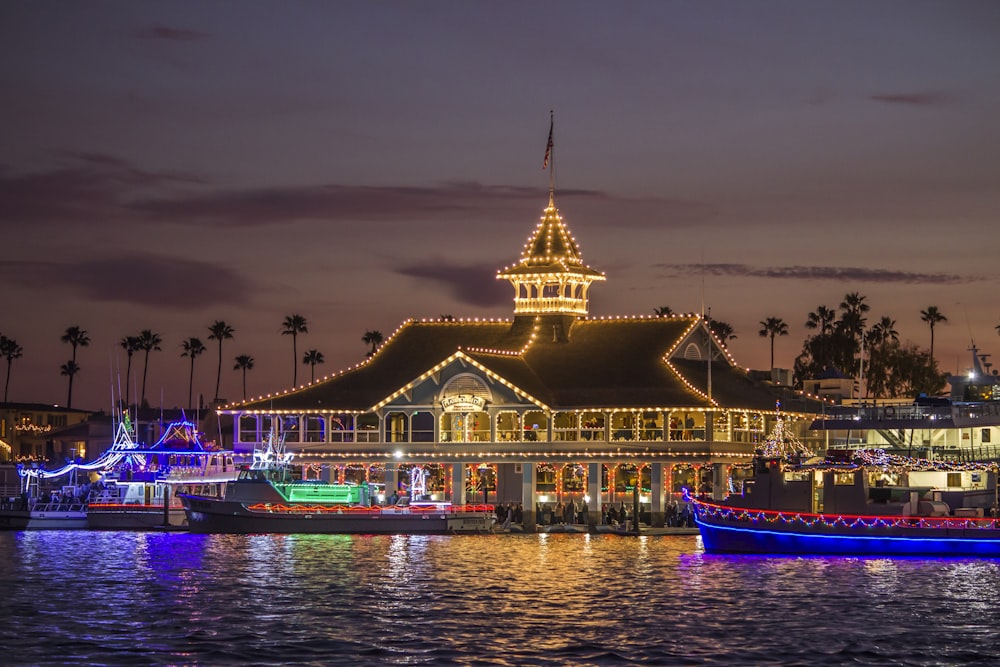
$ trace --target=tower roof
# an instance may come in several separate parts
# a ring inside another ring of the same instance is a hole
[[[575,240],[559,214],[554,204],[554,196],[550,192],[550,199],[539,224],[523,249],[519,262],[498,272],[497,277],[502,279],[518,276],[546,274],[574,274],[582,276],[588,276],[593,280],[605,280],[604,273],[591,268],[584,263]]]

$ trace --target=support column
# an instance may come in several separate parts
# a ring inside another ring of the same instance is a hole
[[[453,505],[465,505],[467,501],[466,499],[465,472],[465,464],[460,462],[456,462],[452,464],[452,496],[451,501]]]
[[[398,494],[398,464],[394,462],[385,463],[385,487],[384,492],[385,498],[382,504],[388,504],[394,493]]]
[[[665,523],[665,485],[664,468],[663,463],[655,462],[650,465],[651,495],[651,506],[650,525],[657,528],[664,527]]]
[[[713,469],[712,484],[712,500],[720,500],[724,499],[728,491],[726,469],[726,465],[721,463],[715,463],[711,465]]]
[[[588,505],[588,526],[591,530],[602,522],[601,474],[601,463],[587,463],[588,477],[587,492],[590,497]]]
[[[535,532],[537,519],[536,512],[536,471],[534,462],[524,462],[522,465],[522,494],[523,518],[522,525],[525,532]]]

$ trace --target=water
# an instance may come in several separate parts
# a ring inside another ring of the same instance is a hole
[[[696,536],[641,537],[566,535],[405,536],[225,536],[166,533],[68,531],[0,533],[0,663],[7,665],[480,665],[920,665],[995,664],[1000,651],[997,603],[1000,598],[1000,560],[756,557],[706,555]]]

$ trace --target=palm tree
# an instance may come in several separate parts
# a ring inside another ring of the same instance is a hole
[[[282,335],[291,335],[293,340],[293,387],[297,385],[297,365],[298,360],[297,353],[297,335],[300,333],[308,333],[306,318],[298,314],[294,314],[285,317],[283,324],[283,328]]]
[[[246,371],[254,369],[254,360],[252,356],[246,355],[240,355],[235,358],[235,362],[234,370],[242,370],[243,378],[243,400],[246,401]]]
[[[842,312],[839,322],[837,324],[841,331],[847,334],[857,342],[864,332],[864,326],[866,322],[864,314],[870,310],[870,306],[864,302],[867,297],[863,296],[856,292],[846,294],[839,306]]]
[[[373,356],[377,348],[384,340],[381,332],[376,330],[370,330],[365,333],[362,339],[364,343],[371,345],[372,349],[368,354],[369,357]]]
[[[80,369],[76,362],[71,360],[61,365],[61,375],[69,377],[68,384],[67,409],[72,407],[72,397],[73,379],[75,375]]]
[[[758,334],[762,337],[770,337],[770,347],[771,357],[770,368],[774,370],[774,340],[776,336],[788,336],[788,325],[780,317],[770,317],[759,323],[761,327]]]
[[[146,405],[145,395],[149,353],[154,350],[158,351],[162,348],[158,347],[162,341],[160,335],[149,330],[142,330],[138,338],[138,349],[145,351],[143,379],[140,405]]]
[[[7,371],[4,395],[4,402],[8,402],[8,394],[11,366],[13,360],[21,357],[24,349],[13,339],[0,334],[0,356],[6,358],[7,362]]]
[[[190,365],[189,384],[189,410],[192,410],[193,380],[194,366],[196,357],[202,354],[206,349],[205,345],[197,337],[191,337],[182,343],[183,351],[181,357],[189,357],[191,361]]]
[[[660,317],[666,317],[673,316],[674,312],[671,307],[667,306],[662,306],[660,307],[654,308],[654,314]]]
[[[129,395],[130,373],[133,354],[140,349],[139,337],[135,336],[125,336],[120,341],[120,346],[127,351],[127,358],[126,389],[125,404],[127,408],[129,404]]]
[[[737,338],[735,331],[731,325],[721,320],[710,320],[709,325],[710,330],[723,345],[726,345],[728,341]]]
[[[310,383],[314,382],[314,369],[315,365],[324,363],[325,361],[323,354],[315,349],[309,349],[304,355],[303,360],[303,364],[307,364],[310,365],[311,371],[311,376]]]
[[[816,310],[808,314],[805,326],[810,329],[819,329],[821,335],[825,335],[831,332],[832,325],[836,317],[835,311],[825,306],[821,305]]]
[[[232,339],[235,332],[234,328],[223,321],[218,320],[208,327],[210,332],[209,340],[218,340],[218,367],[214,401],[218,403],[220,390],[222,357],[222,342],[226,339]]]
[[[454,322],[456,319],[453,315],[449,314],[442,314],[438,317],[439,321],[448,322]]]
[[[877,347],[890,342],[898,342],[898,333],[895,329],[896,322],[890,316],[882,316],[879,322],[873,325],[869,331],[866,337],[869,343],[873,347]]]
[[[76,362],[76,357],[77,347],[84,347],[89,346],[90,340],[86,331],[77,326],[67,327],[60,341],[72,344],[72,361]]]
[[[934,330],[935,324],[942,322],[946,322],[947,318],[940,312],[936,306],[930,306],[925,310],[921,310],[921,320],[929,324],[930,330],[930,356],[932,365],[934,360]]]

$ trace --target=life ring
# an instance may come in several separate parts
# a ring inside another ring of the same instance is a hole
[[[887,418],[891,418],[895,417],[895,410],[893,406],[888,406],[884,409],[884,413]]]

